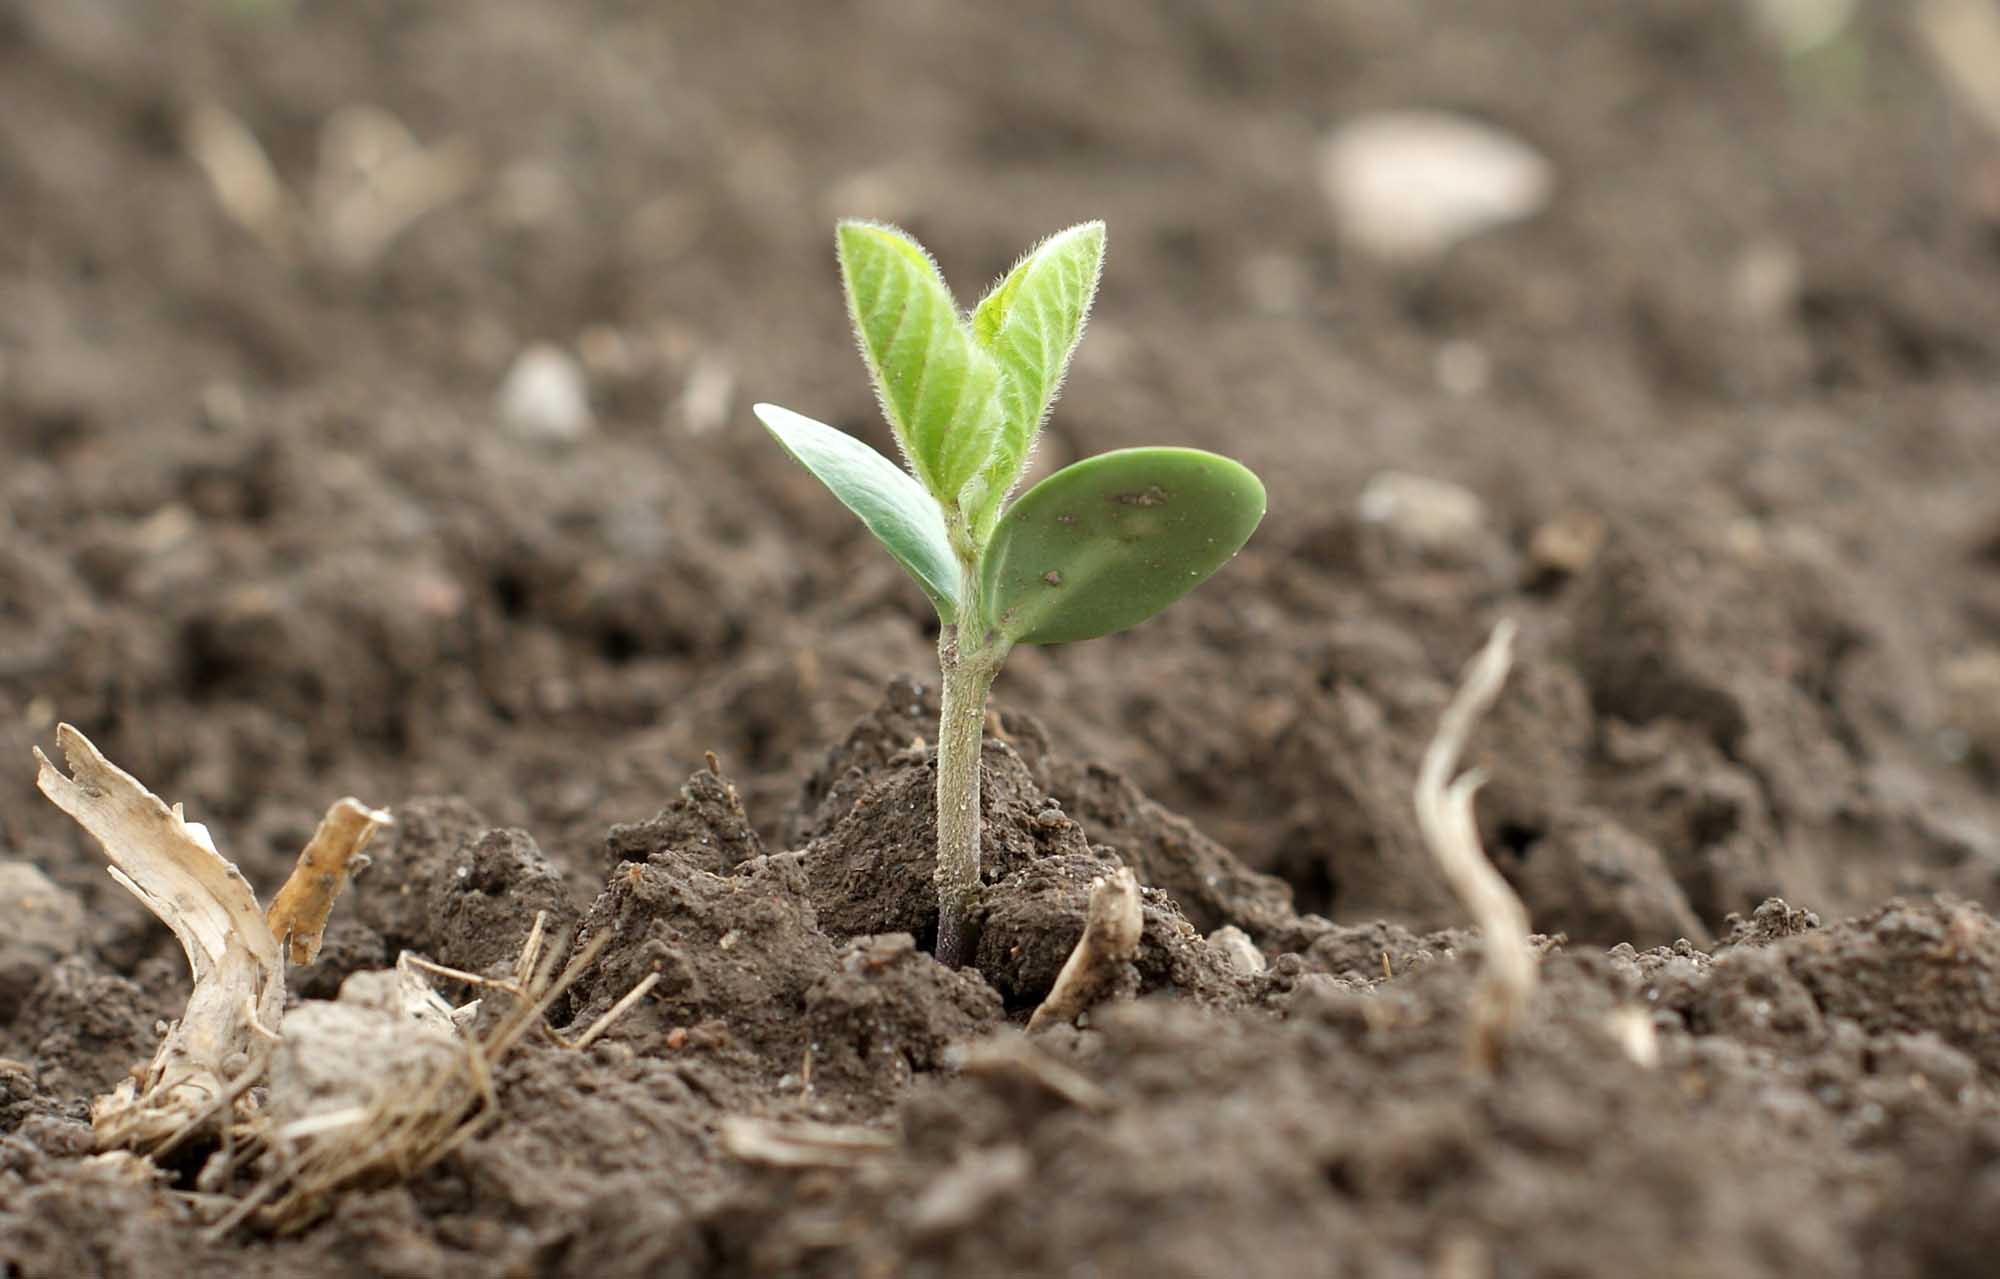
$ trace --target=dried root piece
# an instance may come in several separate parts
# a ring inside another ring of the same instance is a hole
[[[577,1038],[571,1046],[579,1050],[587,1048],[605,1033],[613,1024],[633,1007],[661,981],[662,974],[656,971],[645,976]],[[808,1073],[811,1059],[809,1046],[807,1055]]]
[[[1102,999],[1113,988],[1124,966],[1136,956],[1143,927],[1139,886],[1132,870],[1123,866],[1111,876],[1093,879],[1083,933],[1041,1006],[1031,1015],[1029,1030],[1070,1021]]]
[[[1482,850],[1473,813],[1473,798],[1485,779],[1477,770],[1452,777],[1474,727],[1496,699],[1510,667],[1515,625],[1503,619],[1468,668],[1461,686],[1447,706],[1437,732],[1422,761],[1414,797],[1421,832],[1442,873],[1472,916],[1484,939],[1485,964],[1471,1023],[1471,1049],[1474,1060],[1486,1070],[1497,1068],[1508,1036],[1532,995],[1538,977],[1525,907]]]
[[[182,141],[190,156],[209,181],[218,204],[229,217],[273,248],[284,248],[288,237],[288,194],[260,141],[242,120],[212,101],[197,104],[183,123]]]
[[[953,1051],[957,1071],[970,1077],[1030,1088],[1090,1114],[1107,1112],[1113,1107],[1110,1093],[1089,1078],[1038,1048],[1034,1042],[1019,1034],[999,1034]]]
[[[176,933],[195,979],[187,1010],[167,1034],[147,1072],[93,1103],[92,1120],[99,1149],[128,1148],[161,1155],[197,1134],[219,1130],[266,1065],[285,1003],[283,940],[297,963],[315,956],[325,920],[363,845],[388,817],[348,798],[333,805],[267,919],[245,878],[217,851],[204,826],[184,821],[180,806],[169,806],[105,757],[82,733],[64,723],[57,736],[71,775],[66,775],[37,750],[39,790],[96,838],[111,863],[111,874]]]
[[[722,1145],[735,1158],[758,1166],[793,1169],[818,1168],[852,1168],[880,1158],[895,1148],[895,1140],[890,1134],[866,1127],[805,1121],[786,1123],[737,1114],[723,1118],[720,1129]]]

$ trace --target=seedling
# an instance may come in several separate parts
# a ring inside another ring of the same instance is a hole
[[[837,227],[838,256],[851,322],[907,471],[848,434],[774,405],[754,406],[763,425],[855,515],[922,587],[939,615],[942,695],[937,764],[939,959],[955,967],[968,956],[967,918],[978,889],[981,827],[979,756],[987,692],[1014,645],[1075,642],[1121,631],[1144,621],[1205,580],[1242,547],[1265,513],[1265,491],[1255,475],[1231,459],[1189,448],[1150,447],[1114,451],[1077,462],[1042,480],[1009,504],[1082,332],[1100,274],[1106,232],[1101,221],[1078,225],[1042,241],[1005,275],[967,316],[962,314],[932,258],[912,237],[890,226],[847,220]]]

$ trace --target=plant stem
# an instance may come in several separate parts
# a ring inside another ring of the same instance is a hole
[[[1005,652],[962,647],[959,626],[945,626],[940,634],[939,651],[942,686],[936,781],[938,851],[935,876],[939,897],[939,920],[935,954],[941,963],[956,968],[968,957],[967,915],[979,886],[982,824],[980,758],[988,692]]]

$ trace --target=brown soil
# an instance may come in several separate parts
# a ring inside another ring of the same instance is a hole
[[[465,5],[232,0],[75,4],[11,0],[0,20],[0,856],[48,875],[0,879],[0,1275],[756,1275],[1977,1276],[2000,1254],[2000,695],[2000,149],[1941,83],[1902,6],[1868,6],[1836,46],[1788,60],[1758,37],[1737,0],[1234,4]],[[1239,560],[1157,622],[1104,642],[1014,656],[985,753],[988,886],[974,965],[952,973],[930,959],[932,638],[923,597],[748,419],[750,399],[778,400],[887,444],[839,310],[829,226],[840,213],[898,219],[969,289],[1041,232],[1094,215],[1112,228],[1103,298],[1037,466],[1138,442],[1230,451],[1267,477],[1272,514]],[[331,799],[352,792],[397,813],[297,992],[312,999],[407,949],[473,972],[510,964],[539,909],[564,936],[613,939],[554,1014],[582,1027],[649,973],[659,984],[589,1050],[530,1042],[501,1071],[499,1124],[412,1182],[353,1193],[304,1234],[211,1237],[187,1167],[149,1179],[89,1158],[88,1101],[149,1055],[189,980],[177,947],[31,783],[59,718],[201,821],[268,894]],[[1496,122],[1547,153],[1561,179],[1550,211],[1420,268],[1384,269],[1341,250],[1315,182],[1318,137],[1360,110],[1441,105]],[[1409,800],[1415,766],[1460,666],[1499,616],[1521,621],[1519,664],[1475,745],[1483,837],[1550,940],[1529,1024],[1497,1077],[1468,1067],[1463,1032],[1477,942],[1426,860]],[[466,183],[375,252],[343,259],[317,238],[327,121],[356,104],[386,109],[440,157],[464,148]],[[1018,1038],[1078,934],[1091,878],[1123,862],[1146,884],[1144,941],[1121,1000],[1074,1027]],[[538,340],[583,350],[599,425],[573,444],[522,441],[500,428],[493,395],[516,352]],[[1451,546],[1416,549],[1356,517],[1361,486],[1387,467],[1464,485],[1487,516]],[[260,232],[226,211],[190,151],[191,121],[219,106],[251,131],[290,194]],[[865,1125],[888,1138],[831,1168],[771,1167],[724,1140],[730,1117]],[[1245,976],[1205,936],[1231,924],[1269,963]]]

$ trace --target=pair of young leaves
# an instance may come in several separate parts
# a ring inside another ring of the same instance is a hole
[[[1241,547],[1264,514],[1264,489],[1252,473],[1230,459],[1188,448],[1140,448],[1099,455],[1056,472],[1003,509],[1060,386],[1095,293],[1104,247],[1103,223],[1085,223],[1048,238],[1025,258],[965,317],[927,252],[903,232],[873,223],[843,222],[838,229],[839,258],[852,322],[908,473],[852,436],[777,406],[761,404],[754,411],[779,442],[853,511],[926,591],[944,622],[1005,644],[1077,641],[1125,629],[1155,614],[1210,575]]]

